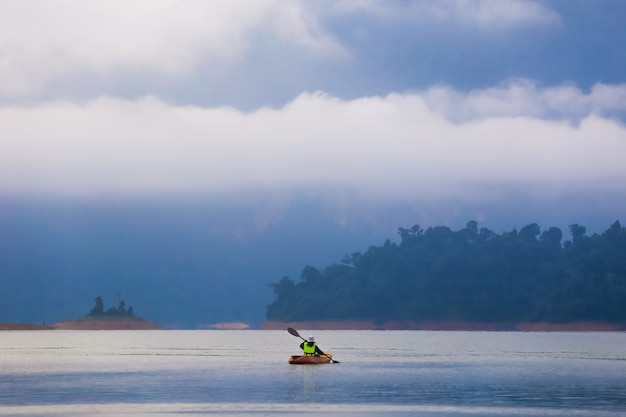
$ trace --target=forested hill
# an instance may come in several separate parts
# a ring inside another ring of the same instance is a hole
[[[454,231],[446,227],[399,229],[400,243],[385,242],[381,247],[372,246],[364,253],[355,253],[338,264],[330,265],[321,271],[310,266],[305,267],[297,284],[287,276],[269,286],[275,290],[275,301],[268,306],[267,319],[283,321],[319,320],[426,320],[449,319],[484,321],[537,321],[560,322],[591,320],[626,323],[626,231],[617,220],[602,234],[586,235],[586,227],[576,224],[569,226],[572,239],[563,241],[563,232],[554,226],[542,232],[539,225],[533,224],[499,234],[485,228],[479,228],[477,222],[470,221],[463,230]]]

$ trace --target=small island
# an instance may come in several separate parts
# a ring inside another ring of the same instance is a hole
[[[153,330],[163,328],[159,324],[147,321],[135,316],[132,305],[127,308],[124,300],[120,300],[118,307],[111,307],[105,310],[104,302],[101,296],[95,297],[95,305],[85,316],[72,320],[53,324],[51,327],[55,329],[68,330]]]

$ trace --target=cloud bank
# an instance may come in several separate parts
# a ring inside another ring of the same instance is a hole
[[[58,101],[30,106],[6,106],[0,109],[0,193],[7,195],[37,194],[71,196],[208,193],[230,189],[322,187],[355,190],[367,195],[401,198],[405,195],[419,195],[434,199],[465,195],[469,198],[482,198],[494,189],[509,187],[526,188],[548,193],[566,193],[580,188],[626,191],[626,170],[622,159],[626,152],[626,129],[622,123],[606,114],[625,114],[626,86],[597,85],[588,94],[570,86],[541,89],[524,80],[465,94],[449,88],[438,87],[422,92],[343,100],[321,92],[304,93],[283,107],[244,112],[226,107],[177,106],[152,96],[134,100],[105,97],[83,103]]]
[[[204,195],[245,190],[321,189],[339,193],[346,191],[389,202],[410,199],[488,201],[521,192],[553,197],[587,192],[607,193],[624,199],[625,171],[618,157],[624,155],[626,99],[619,42],[608,42],[611,31],[622,29],[618,4],[603,2],[601,7],[527,0],[302,1],[184,0],[133,1],[55,0],[43,2],[0,2],[0,196],[49,196],[87,198],[101,196]],[[580,37],[582,27],[593,28],[598,35]]]
[[[314,16],[309,16],[301,3],[272,0],[261,0],[253,2],[237,0],[204,2],[170,0],[125,2],[115,1],[53,1],[47,2],[1,2],[0,25],[4,41],[0,45],[3,58],[0,62],[0,94],[10,97],[34,95],[51,83],[84,76],[98,79],[123,76],[131,78],[139,74],[157,79],[182,78],[197,72],[203,62],[211,62],[210,71],[222,75],[249,53],[257,38],[264,38],[279,45],[293,45],[319,55],[341,54],[341,47],[318,26]]]

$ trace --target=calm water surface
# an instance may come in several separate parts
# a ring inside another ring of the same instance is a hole
[[[66,331],[0,332],[0,415],[25,416],[227,416],[420,416],[626,416],[626,333],[534,333],[391,331],[315,331],[314,335],[323,349],[332,353],[339,364],[300,366],[286,364],[288,355],[298,353],[300,341],[285,331]],[[306,337],[310,332],[299,329]]]

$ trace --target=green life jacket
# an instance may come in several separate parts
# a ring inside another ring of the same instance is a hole
[[[314,342],[304,342],[303,349],[305,356],[313,356],[315,355],[316,347],[316,343]]]

